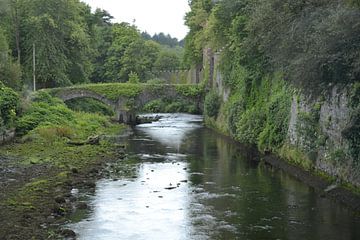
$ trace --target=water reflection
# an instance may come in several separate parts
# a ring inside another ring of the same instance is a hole
[[[201,127],[202,118],[201,116],[184,114],[162,114],[162,117],[159,121],[147,124],[143,124],[138,126],[138,130],[146,134],[146,136],[160,143],[164,146],[173,148],[179,150],[182,143],[189,133],[196,129]]]
[[[128,150],[137,160],[134,165],[137,169],[137,175],[131,178],[123,178],[118,181],[105,179],[98,182],[96,193],[91,202],[94,210],[89,218],[72,226],[81,239],[288,239],[360,239],[360,220],[338,204],[320,197],[310,188],[281,171],[266,166],[260,162],[258,153],[252,149],[234,143],[210,130],[201,127],[200,118],[189,115],[166,115],[161,122],[143,125],[136,128],[134,137],[130,140]]]

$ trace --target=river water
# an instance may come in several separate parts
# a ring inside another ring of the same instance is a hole
[[[129,138],[127,150],[131,158],[126,163],[120,162],[112,175],[97,182],[96,192],[87,199],[92,210],[85,219],[70,226],[78,235],[78,239],[91,240],[112,240],[119,239],[134,240],[227,239],[360,239],[360,219],[342,206],[315,193],[313,189],[293,178],[284,172],[265,165],[259,161],[258,153],[252,149],[237,144],[204,127],[200,116],[181,114],[165,114],[159,122],[139,125],[134,129],[134,135]]]

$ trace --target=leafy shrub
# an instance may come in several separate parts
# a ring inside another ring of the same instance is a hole
[[[176,89],[177,92],[186,97],[200,97],[202,96],[204,91],[202,87],[203,86],[198,85],[186,84],[177,84],[179,85],[175,85]]]
[[[237,130],[235,138],[240,141],[243,142],[248,143],[257,144],[260,133],[262,132],[266,122],[266,115],[264,109],[265,108],[256,107],[255,107],[248,109],[242,113],[240,120],[236,123]]]
[[[130,72],[128,78],[129,78],[128,83],[131,83],[136,84],[140,82],[140,80],[137,73],[133,72]]]
[[[34,101],[29,108],[25,112],[22,117],[18,119],[16,126],[16,130],[18,135],[24,135],[35,128],[40,125],[44,126],[49,125],[60,125],[69,123],[74,121],[74,115],[72,111],[65,106],[59,99],[53,98],[46,92],[38,92],[34,97]]]
[[[198,109],[194,103],[182,100],[162,99],[157,99],[152,101],[151,101],[145,105],[142,109],[143,112],[154,113],[177,113],[175,112],[191,113],[193,114],[198,113]]]
[[[2,128],[9,127],[13,127],[16,115],[16,111],[18,107],[19,103],[19,97],[17,93],[10,88],[6,87],[0,81],[0,131]]]
[[[166,84],[166,80],[157,78],[153,79],[151,79],[146,82],[146,84]]]
[[[276,90],[270,98],[270,101],[266,105],[267,110],[266,123],[264,129],[260,134],[258,144],[261,150],[275,150],[281,147],[286,139],[288,127],[290,111],[291,103],[291,97],[292,97],[288,88],[284,87]]]
[[[220,98],[216,92],[212,91],[206,95],[204,105],[204,111],[207,116],[216,118],[218,114],[221,102],[220,103]]]
[[[151,101],[144,106],[143,109],[144,112],[153,113],[157,113],[164,112],[165,107],[165,103],[161,100],[160,99],[156,99],[156,100]]]

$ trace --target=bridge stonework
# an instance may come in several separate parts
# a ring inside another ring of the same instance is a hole
[[[167,85],[152,86],[151,88],[145,88],[135,96],[128,97],[124,96],[118,96],[116,100],[113,100],[104,95],[98,93],[92,90],[84,88],[60,88],[49,92],[54,96],[59,98],[65,102],[72,99],[81,98],[92,98],[104,103],[110,107],[115,113],[116,120],[122,123],[131,124],[136,124],[136,116],[137,110],[144,106],[148,102],[165,97],[169,99],[185,99],[198,104],[197,105],[198,109],[202,109],[202,95],[196,96],[186,96],[180,93],[176,89],[176,85],[172,85]]]

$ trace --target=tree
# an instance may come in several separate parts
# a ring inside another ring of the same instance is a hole
[[[113,43],[112,25],[111,20],[114,18],[106,11],[97,8],[94,14],[87,18],[88,26],[90,33],[91,40],[92,58],[92,72],[90,78],[90,82],[109,82],[113,79],[107,77],[106,73],[107,71],[106,67],[104,63],[108,57],[109,49]]]
[[[130,71],[122,70],[122,58],[124,57],[126,49],[133,43],[141,39],[140,35],[137,29],[133,26],[127,23],[121,23],[119,24],[115,24],[112,28],[112,41],[111,45],[108,50],[105,66],[106,71],[105,76],[110,81],[124,82],[127,81],[127,77],[131,70]]]
[[[0,27],[0,80],[2,80],[5,84],[5,85],[17,90],[19,90],[21,86],[21,73],[20,66],[18,63],[14,63],[10,54],[10,50],[3,30]]]
[[[157,70],[172,70],[179,69],[180,67],[180,59],[177,54],[171,51],[162,50],[159,54],[155,62],[154,67]]]
[[[191,11],[186,14],[185,19],[185,25],[189,26],[190,30],[189,34],[185,37],[185,53],[184,57],[185,64],[189,66],[194,65],[199,65],[202,61],[202,50],[205,46],[206,42],[206,36],[204,33],[207,24],[208,18],[211,12],[212,6],[212,0],[191,0],[190,3]]]
[[[26,81],[29,85],[32,74],[32,57],[33,43],[36,47],[36,54],[37,78],[39,87],[47,87],[69,85],[73,83],[86,81],[90,70],[88,55],[89,45],[88,34],[84,17],[85,5],[77,0],[51,0],[47,1],[43,0],[7,0],[10,11],[7,14],[3,19],[8,23],[7,31],[11,37],[9,44],[14,53],[16,53],[18,63],[22,64]]]
[[[121,60],[121,69],[120,74],[122,79],[127,79],[129,74],[132,72],[136,73],[142,81],[145,81],[147,77],[147,73],[151,71],[157,58],[158,52],[159,52],[159,48],[158,44],[152,41],[146,41],[139,39],[129,45],[125,52],[123,57]]]

